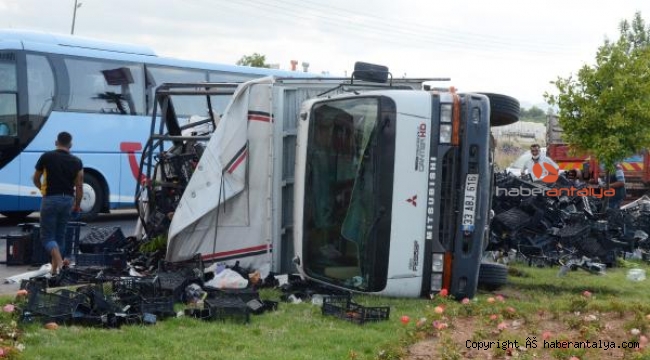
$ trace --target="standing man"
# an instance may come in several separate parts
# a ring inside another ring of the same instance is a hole
[[[523,168],[522,175],[523,176],[530,174],[533,181],[539,181],[547,175],[547,171],[544,165],[545,163],[551,165],[554,169],[558,169],[558,166],[552,159],[541,154],[540,147],[538,144],[533,144],[530,146],[531,158],[525,164]],[[534,164],[539,164],[542,166],[543,172],[540,177],[536,176],[533,171]]]
[[[40,211],[40,238],[46,250],[51,255],[52,269],[52,275],[56,274],[63,265],[63,260],[60,249],[65,243],[65,236],[67,224],[73,213],[78,217],[82,197],[83,173],[82,161],[69,153],[72,146],[72,136],[67,132],[60,132],[55,143],[56,149],[42,154],[36,164],[33,179],[34,185],[41,190],[43,196]]]
[[[626,198],[625,177],[624,172],[622,167],[619,163],[615,163],[615,172],[608,172],[609,176],[609,188],[615,190],[615,193],[613,197],[609,198],[608,203],[608,208],[612,209],[616,209],[620,208],[622,201]],[[607,183],[602,180],[601,186],[605,188],[607,187]]]

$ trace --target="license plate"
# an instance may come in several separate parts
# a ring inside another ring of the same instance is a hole
[[[470,232],[474,231],[475,217],[475,213],[477,201],[477,191],[479,176],[478,174],[468,174],[466,179],[466,183],[463,204],[462,220],[461,227],[463,231]]]

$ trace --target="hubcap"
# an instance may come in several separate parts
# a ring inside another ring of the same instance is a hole
[[[93,208],[96,201],[96,194],[93,188],[89,184],[83,183],[83,195],[80,206],[83,213],[90,212]]]

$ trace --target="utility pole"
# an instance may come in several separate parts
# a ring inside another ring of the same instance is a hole
[[[76,19],[76,15],[77,9],[81,7],[82,5],[82,3],[78,3],[78,0],[75,0],[73,12],[72,22],[71,31],[71,35],[74,35],[75,23]]]

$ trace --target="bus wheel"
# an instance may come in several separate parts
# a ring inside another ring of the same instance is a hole
[[[81,208],[81,220],[86,221],[94,220],[98,215],[102,207],[104,199],[104,192],[100,182],[92,175],[88,174],[84,174],[83,195],[80,206]]]
[[[485,289],[490,290],[494,290],[498,289],[503,286],[507,284],[508,267],[502,264],[486,262],[482,262],[480,265],[478,281],[478,286]]]
[[[32,211],[8,211],[6,212],[2,212],[1,214],[6,217],[12,220],[17,221],[22,221],[32,213]]]
[[[502,126],[512,124],[519,121],[520,109],[520,104],[518,100],[509,96],[499,94],[487,93],[482,93],[489,98],[491,110],[490,117],[490,126]]]

